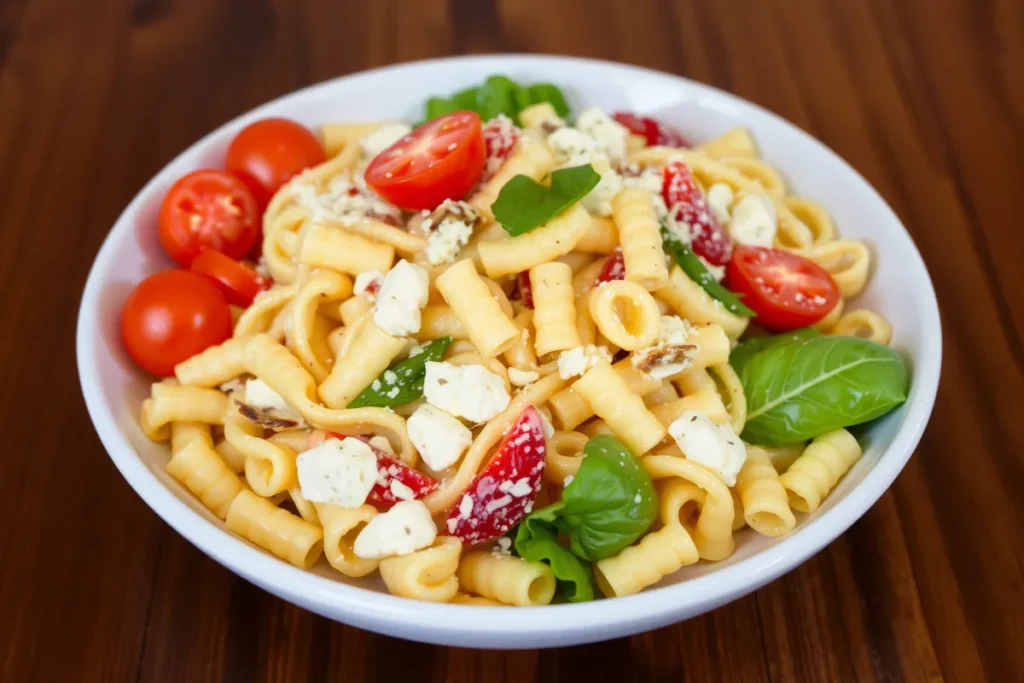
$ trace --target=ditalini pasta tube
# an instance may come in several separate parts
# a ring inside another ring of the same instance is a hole
[[[528,270],[533,267],[558,258],[571,252],[588,231],[591,224],[591,217],[581,205],[577,203],[545,224],[527,233],[504,240],[481,242],[478,246],[480,258],[488,277],[495,278]]]
[[[484,358],[492,358],[508,349],[520,335],[519,328],[504,312],[487,285],[478,274],[471,260],[466,259],[458,262],[450,267],[436,279],[435,285],[467,332],[470,339]]]
[[[343,408],[378,377],[404,349],[406,345],[406,339],[391,335],[384,331],[371,319],[364,319],[358,327],[344,356],[337,361],[332,368],[328,377],[318,386],[318,393],[327,406],[333,408]]]
[[[342,230],[313,222],[307,229],[299,254],[299,264],[315,267],[327,267],[353,276],[368,271],[387,272],[391,267],[394,257],[394,247],[378,243]]]
[[[554,419],[560,428],[567,431],[572,430],[594,415],[594,408],[570,386],[554,394],[549,401]],[[630,359],[626,358],[614,364],[613,368],[625,383],[630,392],[642,397],[658,389],[661,381],[652,378],[639,370],[633,367]]]
[[[613,216],[622,246],[626,275],[626,280],[638,283],[647,290],[653,290],[665,284],[668,280],[669,276],[662,244],[658,219],[650,192],[640,188],[625,188],[615,195],[612,201]]]
[[[248,490],[242,490],[234,499],[227,513],[226,522],[228,529],[257,545],[300,568],[309,569],[322,554],[322,529],[307,522]]]
[[[665,438],[667,430],[644,405],[642,398],[629,390],[628,383],[605,361],[601,361],[573,384],[573,390],[590,404],[596,414],[604,420],[615,435],[637,456],[645,454]]]

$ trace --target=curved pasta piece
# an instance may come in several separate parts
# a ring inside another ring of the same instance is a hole
[[[734,314],[725,309],[720,303],[713,299],[695,282],[688,277],[677,265],[672,268],[668,284],[654,292],[654,296],[668,304],[674,313],[698,325],[717,325],[723,328],[730,339],[736,340],[741,336],[749,323],[749,319]]]
[[[450,602],[453,604],[457,604],[473,606],[503,606],[500,602],[479,596],[470,595],[459,592],[455,596]]]
[[[304,209],[292,206],[272,215],[269,208],[264,217],[264,233],[261,253],[267,269],[274,281],[280,284],[290,284],[296,279],[297,273],[296,259],[299,245],[301,241],[300,234],[307,224],[308,212]]]
[[[788,196],[783,200],[785,205],[794,216],[808,227],[812,235],[812,244],[819,244],[834,240],[837,233],[832,217],[820,204],[804,197]]]
[[[298,290],[297,285],[288,285],[275,287],[257,295],[252,304],[245,311],[236,323],[233,333],[233,337],[248,337],[267,332],[271,327],[273,321],[287,304],[292,300]]]
[[[691,533],[702,559],[716,561],[728,557],[734,549],[733,530],[735,511],[733,499],[729,489],[719,477],[709,470],[686,459],[669,455],[650,455],[641,459],[641,463],[653,479],[676,478],[684,480],[703,491],[705,495],[700,511]],[[693,500],[692,494],[677,487],[677,482],[669,482],[660,497],[664,524],[672,522],[672,511],[678,519],[681,511],[685,511],[687,502]],[[686,525],[687,521],[683,518],[682,523]]]
[[[596,414],[604,420],[615,435],[636,456],[641,456],[656,446],[667,434],[666,428],[644,405],[641,397],[630,391],[627,383],[607,362],[601,360],[572,385],[574,392],[590,404]]]
[[[617,280],[605,283],[588,293],[588,304],[592,320],[601,334],[617,347],[626,350],[633,351],[652,346],[657,339],[660,327],[661,316],[653,296],[640,284],[627,280]],[[664,264],[663,256],[660,261]]]
[[[836,335],[862,337],[887,346],[891,341],[892,327],[886,319],[874,312],[866,309],[859,309],[843,314],[831,328],[830,333]]]
[[[326,267],[353,276],[372,271],[387,272],[394,261],[395,251],[393,246],[376,242],[339,228],[331,227],[322,223],[312,222],[303,232],[303,236],[298,255],[299,264],[314,267]]]
[[[689,533],[677,520],[645,536],[636,544],[628,547],[615,556],[598,561],[595,566],[594,576],[597,586],[606,597],[615,597],[635,594],[685,566],[696,563],[699,559],[699,553]]]
[[[830,333],[832,329],[842,316],[845,306],[845,301],[840,297],[832,310],[816,323],[812,326],[823,333]]]
[[[871,254],[866,244],[852,240],[839,240],[816,244],[812,244],[793,251],[815,262],[830,273],[838,286],[843,297],[851,298],[862,292],[866,284],[871,264]]]
[[[558,392],[551,397],[549,402],[555,423],[563,430],[571,431],[594,415],[594,410],[589,403],[572,388],[571,386]],[[661,382],[634,368],[629,358],[616,362],[612,367],[625,383],[631,393],[643,397],[657,390]]]
[[[411,257],[425,250],[427,245],[427,239],[420,235],[414,234],[402,228],[372,218],[368,218],[348,224],[326,222],[332,227],[338,228],[380,244],[387,245],[391,247],[402,256]]]
[[[332,408],[343,408],[381,375],[404,350],[406,346],[406,340],[400,337],[396,337],[382,330],[372,319],[366,318],[356,326],[348,341],[347,348],[342,347],[343,354],[337,358],[329,375],[322,381],[317,390],[320,397],[326,405]]]
[[[435,285],[455,315],[482,356],[490,358],[503,353],[519,338],[520,331],[494,297],[491,290],[477,272],[471,260],[464,259],[451,266],[435,280]]]
[[[167,471],[190,491],[210,510],[221,519],[226,519],[230,505],[243,488],[242,483],[224,462],[213,448],[210,442],[201,438],[194,438],[174,453],[167,465]]]
[[[566,478],[577,473],[583,458],[583,450],[590,437],[578,432],[571,432],[559,431],[547,439],[546,464],[543,475],[546,480],[560,486],[564,486]]]
[[[352,294],[352,283],[351,279],[339,273],[324,269],[319,269],[312,272],[300,286],[289,308],[290,323],[286,337],[290,349],[317,382],[321,382],[328,377],[332,360],[326,338],[326,332],[319,335],[315,325],[318,315],[318,308],[324,302],[346,298]]]
[[[357,557],[354,553],[353,546],[355,539],[368,522],[378,513],[372,505],[365,505],[355,508],[346,508],[329,504],[316,504],[316,509],[323,528],[324,546],[324,553],[330,565],[345,576],[356,578],[368,575],[378,568],[379,561]]]
[[[737,476],[736,487],[742,506],[742,513],[748,525],[760,533],[772,537],[783,535],[795,529],[796,521],[789,504],[787,494],[780,481],[779,476],[766,451],[756,446],[746,444],[747,458]]]
[[[311,186],[322,191],[331,179],[344,172],[350,171],[357,161],[360,150],[358,144],[350,144],[342,147],[338,153],[324,162],[302,172],[283,185],[273,196],[264,212],[263,225],[265,235],[272,231],[272,224],[287,209],[298,208],[305,212],[297,203],[301,188]]]
[[[411,598],[435,602],[449,602],[459,590],[459,581],[456,574],[460,561],[461,543],[458,539],[450,536],[439,536],[432,547],[404,556],[388,558],[380,561],[379,570],[385,585],[391,594]]]
[[[218,345],[210,347],[175,366],[175,376],[182,385],[191,385],[203,387],[215,387],[243,374],[245,370],[243,353],[244,347],[248,340],[246,337],[233,337]]]
[[[535,347],[537,356],[542,356],[552,352],[566,350],[580,345],[581,341],[577,332],[575,302],[572,287],[572,271],[569,265],[557,262],[551,262],[536,266],[529,271],[534,306],[533,323],[535,330]]]
[[[154,383],[151,388],[151,397],[143,402],[140,419],[140,426],[148,438],[155,441],[162,441],[170,438],[170,422],[199,422],[207,424],[221,424],[228,405],[227,396],[219,391],[201,387],[162,383]]]
[[[845,429],[838,429],[813,439],[802,454],[779,479],[788,494],[790,505],[793,509],[807,513],[817,510],[824,498],[860,457],[862,453],[861,447],[855,438]]]
[[[170,425],[171,432],[170,439],[170,448],[172,456],[182,450],[194,440],[199,440],[212,448],[213,444],[212,431],[210,425],[199,422],[175,422]]]
[[[726,362],[708,367],[708,371],[716,384],[723,403],[730,416],[730,423],[736,434],[741,434],[745,425],[747,412],[747,401],[741,381],[732,366]]]
[[[556,373],[552,373],[524,388],[513,397],[508,407],[484,426],[468,449],[454,476],[442,481],[438,489],[426,496],[423,501],[434,516],[451,507],[468,488],[489,452],[500,440],[526,407],[530,405],[541,405],[569,383]]]
[[[521,235],[498,241],[487,241],[479,243],[478,248],[481,262],[488,277],[496,278],[521,272],[570,253],[589,230],[591,222],[590,214],[578,202],[543,225]]]
[[[494,553],[488,550],[477,550],[467,554],[462,558],[458,568],[458,579],[462,590],[510,605],[521,606],[537,606],[549,604],[554,596],[556,581],[552,568],[544,562],[530,562],[522,558]]]
[[[320,137],[327,155],[335,155],[350,146],[358,147],[359,141],[385,125],[392,125],[399,122],[388,120],[380,120],[368,122],[347,122],[325,123],[319,126]]]
[[[758,183],[766,191],[775,198],[782,199],[786,196],[786,182],[777,169],[761,159],[749,157],[722,158],[722,163],[744,175],[748,180]]]
[[[679,394],[673,384],[666,379],[663,379],[658,389],[643,397],[644,403],[648,408],[652,408],[669,403],[680,398]]]
[[[687,411],[696,411],[705,415],[708,419],[717,424],[724,424],[730,421],[730,416],[716,388],[713,386],[704,388],[672,401],[652,407],[651,411],[661,424],[667,427]]]
[[[748,128],[742,127],[735,127],[721,135],[700,145],[699,149],[708,155],[715,158],[755,158],[759,157],[755,141]]]
[[[321,528],[307,522],[248,490],[244,489],[233,499],[226,516],[226,525],[229,530],[281,558],[302,569],[308,569],[316,563],[323,551]]]
[[[245,479],[254,492],[266,498],[298,486],[296,466],[296,452],[290,448],[273,443],[263,438],[263,428],[247,419],[238,412],[237,408],[232,407],[224,418],[224,428],[225,440],[246,458],[244,467]]]
[[[504,353],[503,357],[509,367],[527,371],[535,371],[538,367],[538,361],[534,348],[532,331],[533,311],[529,309],[524,309],[512,320],[520,330],[519,336]]]

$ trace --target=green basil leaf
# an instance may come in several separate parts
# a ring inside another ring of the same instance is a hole
[[[584,448],[584,456],[577,474],[563,492],[562,508],[557,511],[558,526],[568,533],[573,554],[593,562],[616,554],[639,538],[657,518],[657,499],[650,476],[634,455],[614,437],[601,434],[591,439]]]
[[[747,421],[742,436],[747,442],[769,446],[783,446],[810,439],[833,430],[866,422],[882,415],[906,400],[909,375],[903,360],[890,348],[872,341],[853,337],[821,336],[801,341],[792,341],[772,346],[758,353],[744,364],[741,377],[748,405]]]
[[[485,122],[503,113],[514,121],[519,109],[515,96],[520,89],[519,85],[504,75],[493,75],[487,78],[483,86],[479,88],[476,100],[476,110]]]
[[[427,121],[449,114],[459,109],[451,99],[446,99],[433,97],[427,100],[425,110],[425,117]]]
[[[741,376],[744,365],[759,352],[780,344],[795,341],[802,341],[817,336],[821,333],[815,328],[807,327],[780,334],[752,337],[742,340],[731,352],[729,356],[729,362],[737,374]]]
[[[374,407],[392,407],[407,404],[422,397],[427,362],[441,360],[448,347],[452,342],[452,337],[448,336],[437,339],[424,346],[421,353],[392,364],[385,372],[347,404],[347,408]],[[392,377],[389,373],[393,374],[392,382],[386,380]]]
[[[699,285],[710,296],[720,302],[729,311],[737,315],[745,317],[751,317],[755,315],[754,311],[744,305],[737,294],[729,290],[719,283],[715,279],[700,260],[698,256],[662,223],[661,230],[664,250],[669,253],[688,277]]]
[[[549,83],[540,83],[528,87],[530,104],[537,104],[543,102],[547,102],[551,104],[559,116],[564,118],[568,116],[570,111],[563,94],[559,88]]]
[[[558,511],[563,507],[560,502],[555,505],[535,512],[523,520],[516,529],[514,543],[516,554],[530,562],[545,562],[551,566],[557,580],[559,589],[569,602],[587,601],[593,599],[594,595],[591,572],[588,564],[582,561],[557,541],[557,527],[556,523]]]
[[[502,188],[491,208],[495,217],[510,235],[518,236],[544,224],[576,203],[591,191],[602,178],[589,164],[556,170],[551,175],[551,187],[546,187],[526,175],[518,175],[509,180]]]

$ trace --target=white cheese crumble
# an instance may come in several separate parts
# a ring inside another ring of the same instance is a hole
[[[508,367],[508,374],[510,383],[515,386],[525,386],[539,379],[539,373],[535,371],[523,370],[513,367]]]
[[[730,234],[737,243],[750,246],[772,247],[777,229],[777,219],[774,205],[769,197],[758,194],[749,194],[738,201],[732,211],[732,217],[729,227]]]
[[[342,173],[332,179],[322,191],[308,180],[308,175],[303,173],[289,181],[299,206],[309,210],[314,221],[336,221],[348,227],[368,218],[401,220],[401,211],[378,197],[366,184],[362,174]]]
[[[590,213],[601,216],[612,216],[612,199],[623,188],[623,179],[614,169],[608,168],[600,173],[600,179],[597,185],[586,195],[582,198],[581,203]]]
[[[397,500],[413,500],[415,495],[412,489],[397,479],[391,479],[389,486],[389,491]]]
[[[602,360],[611,361],[612,356],[606,347],[590,345],[578,346],[562,352],[557,359],[557,363],[559,374],[562,379],[567,379],[584,374],[588,370]]]
[[[663,196],[663,172],[661,166],[647,166],[642,168],[635,164],[629,164],[623,171],[623,186],[626,187],[643,189],[649,192],[657,215],[660,220],[670,224],[674,224],[669,218],[669,212]]]
[[[573,474],[569,474],[564,478],[563,483],[563,488],[567,487],[571,484],[574,479],[574,475]]]
[[[254,408],[275,410],[284,413],[295,413],[296,411],[289,405],[285,399],[261,379],[256,378],[246,381],[244,395],[244,403]]]
[[[359,144],[363,155],[372,159],[410,133],[413,129],[405,123],[386,123],[361,139]]]
[[[716,425],[703,414],[693,410],[685,412],[668,427],[669,432],[687,459],[694,461],[715,473],[730,487],[735,486],[736,478],[746,459],[746,448],[730,424]]]
[[[354,282],[353,293],[356,296],[365,296],[372,301],[376,299],[376,293],[379,289],[385,275],[379,271],[374,270],[363,272],[357,275]]]
[[[730,213],[730,208],[734,201],[734,194],[732,189],[728,184],[722,183],[715,183],[708,190],[706,194],[707,203],[711,212],[718,222],[724,225],[729,221]]]
[[[328,438],[313,448],[299,454],[296,462],[298,478],[302,496],[312,502],[328,503],[348,508],[357,507],[364,504],[377,479],[377,457],[369,446],[359,439],[347,438],[341,440]]]
[[[467,520],[471,515],[474,508],[474,504],[473,500],[469,494],[464,494],[460,500],[459,509],[460,517]]]
[[[495,546],[491,549],[493,553],[503,555],[510,555],[511,553],[512,540],[506,536],[498,539]]]
[[[407,555],[430,546],[437,536],[437,530],[428,508],[421,501],[415,500],[397,502],[389,511],[375,516],[369,521],[356,538],[352,549],[356,556],[365,559],[381,559],[390,557]]]
[[[482,365],[476,364],[458,366],[445,362],[427,362],[424,386],[424,395],[428,403],[456,416],[479,424],[494,417],[508,406],[510,398],[502,378]]]
[[[687,350],[684,358],[683,349],[677,348],[686,343],[692,329],[691,323],[676,316],[661,316],[658,338],[655,344],[649,347],[635,351],[631,356],[631,362],[634,367],[642,369],[654,379],[664,379],[680,373],[692,365],[691,357],[698,349]]]
[[[597,141],[585,133],[575,128],[569,127],[563,127],[548,135],[547,142],[559,167],[583,165],[592,161],[594,154],[600,152],[600,146]]]
[[[430,230],[425,251],[428,262],[432,265],[439,265],[445,263],[452,263],[460,251],[469,241],[472,236],[474,228],[482,219],[476,208],[465,202],[447,199],[421,223],[421,230]]]
[[[379,290],[374,311],[374,322],[384,331],[395,336],[405,336],[419,331],[421,322],[421,308],[426,305],[429,293],[429,277],[426,270],[403,259],[398,262],[384,277]]]
[[[621,161],[625,159],[626,153],[626,142],[630,132],[599,108],[591,107],[581,112],[576,121],[576,128],[585,133],[595,141],[601,151],[614,161]]]
[[[440,471],[454,464],[472,441],[471,431],[452,415],[428,403],[424,403],[407,419],[407,425],[409,437],[426,464],[434,471]]]

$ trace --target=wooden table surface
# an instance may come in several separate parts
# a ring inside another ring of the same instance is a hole
[[[1024,347],[1024,218],[1024,4],[1017,0],[573,0],[379,0],[357,3],[272,0],[0,0],[0,435],[0,681],[124,681],[569,681],[584,673],[615,681],[1024,681],[1024,503]],[[255,105],[304,85],[378,65],[434,56],[487,51],[552,52],[620,60],[684,75],[755,101],[807,129],[847,159],[877,187],[910,229],[931,271],[944,314],[945,365],[935,413],[917,453],[891,489],[851,530],[809,562],[758,592],[704,616],[647,634],[591,646],[509,653],[451,649],[408,643],[330,622],[266,594],[209,560],[164,524],[121,479],[96,438],[78,389],[73,351],[77,304],[91,260],[119,212],[149,177],[183,148],[216,126]]]

